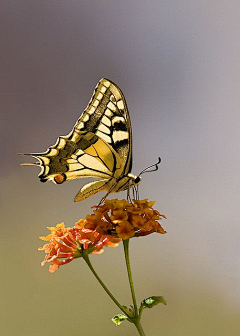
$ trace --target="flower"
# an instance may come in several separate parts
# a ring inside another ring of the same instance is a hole
[[[155,232],[163,234],[166,233],[158,221],[166,217],[153,208],[155,201],[148,201],[148,199],[140,200],[134,200],[130,203],[124,199],[122,200],[115,199],[111,200],[107,200],[101,205],[92,207],[94,214],[87,215],[83,227],[88,229],[95,230],[99,233],[104,235],[116,237],[125,240],[133,237],[144,236]]]
[[[124,240],[133,237],[135,235],[135,231],[134,228],[130,222],[126,221],[120,221],[116,227],[116,232],[119,238],[120,237]]]
[[[88,214],[85,219],[81,219],[76,223],[74,227],[65,227],[64,223],[57,224],[56,227],[48,227],[50,234],[44,237],[39,238],[48,243],[38,249],[46,253],[45,259],[41,264],[42,266],[50,262],[49,272],[53,273],[62,265],[66,264],[77,258],[83,257],[87,254],[99,254],[103,252],[103,246],[117,246],[120,241],[134,237],[145,236],[155,232],[163,234],[166,233],[158,221],[166,217],[153,208],[154,202],[150,202],[146,199],[142,200],[135,200],[131,203],[125,200],[112,199],[114,200],[106,200],[102,205],[91,207],[94,209],[92,214]]]
[[[143,229],[148,229],[149,225],[149,221],[145,218],[142,216],[138,214],[136,215],[132,215],[132,223],[135,228],[141,229],[145,230]]]
[[[81,220],[73,227],[66,228],[64,223],[58,224],[54,227],[48,227],[51,233],[45,237],[39,237],[43,240],[48,242],[44,245],[38,249],[45,251],[46,255],[44,260],[41,264],[43,267],[46,263],[50,263],[49,271],[52,273],[56,271],[60,267],[58,266],[64,265],[70,262],[76,258],[83,257],[83,253],[91,254],[99,254],[103,252],[103,246],[117,246],[120,240],[114,237],[109,236],[105,236],[101,234],[94,230],[90,230],[83,227],[86,222],[85,220]]]

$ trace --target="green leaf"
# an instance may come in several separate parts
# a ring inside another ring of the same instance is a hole
[[[151,308],[159,304],[160,303],[161,303],[166,305],[166,300],[161,296],[154,296],[150,297],[146,299],[141,302],[140,310],[142,310],[144,308]]]
[[[118,326],[125,320],[128,319],[127,316],[126,316],[122,314],[117,314],[119,315],[115,315],[111,320]]]

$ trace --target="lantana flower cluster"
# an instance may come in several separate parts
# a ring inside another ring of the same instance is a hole
[[[44,237],[39,238],[47,242],[44,246],[38,249],[45,251],[46,255],[42,265],[50,263],[49,271],[53,273],[62,265],[66,264],[77,258],[82,257],[86,254],[99,254],[103,252],[103,246],[118,246],[120,241],[134,237],[144,236],[155,232],[163,234],[166,233],[158,221],[166,217],[153,208],[154,202],[150,202],[146,199],[142,200],[135,200],[131,203],[125,200],[112,199],[114,200],[107,200],[101,205],[93,207],[93,213],[87,215],[85,219],[81,219],[76,223],[74,227],[65,227],[64,223],[58,224],[54,227],[48,227],[50,234]]]
[[[80,220],[76,225],[87,229],[94,230],[101,234],[114,236],[122,239],[123,240],[135,237],[148,235],[155,232],[163,234],[166,233],[158,221],[166,217],[153,208],[155,201],[148,201],[148,199],[140,200],[135,200],[131,203],[124,199],[122,200],[115,199],[111,200],[106,200],[104,204],[99,206],[94,206],[93,214],[87,215],[85,220]]]
[[[114,247],[117,246],[121,239],[118,239],[114,237],[102,235],[95,231],[77,227],[78,226],[70,227],[65,227],[64,223],[56,224],[56,227],[48,227],[51,233],[47,236],[39,238],[47,242],[44,246],[39,248],[39,250],[43,250],[46,254],[44,261],[40,264],[43,266],[47,263],[50,263],[49,270],[52,273],[56,271],[59,267],[59,266],[64,265],[70,262],[76,258],[83,257],[83,253],[92,254],[99,254],[103,253],[103,246],[110,246]]]

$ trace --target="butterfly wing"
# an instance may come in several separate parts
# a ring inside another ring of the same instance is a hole
[[[66,136],[60,136],[55,145],[52,146],[44,153],[29,154],[38,159],[41,170],[39,177],[42,182],[50,180],[56,183],[61,183],[71,179],[87,177],[94,177],[103,179],[103,181],[96,181],[87,185],[81,189],[76,197],[79,201],[99,191],[107,188],[107,184],[112,178],[119,179],[130,172],[132,164],[132,139],[130,119],[125,99],[119,87],[109,80],[103,78],[99,82],[87,107],[84,111],[71,132]]]
[[[132,165],[132,134],[130,118],[125,98],[120,88],[115,84],[106,78],[102,78],[98,83],[89,104],[75,125],[74,130],[78,132],[83,130],[94,133],[108,143],[120,157],[122,161],[122,170],[124,175],[126,175],[131,171]]]
[[[31,154],[31,155],[39,160],[41,169],[42,169],[39,175],[40,180],[43,182],[50,180],[59,184],[65,181],[78,178],[91,177],[107,179],[111,179],[114,173],[118,175],[121,174],[122,168],[122,163],[119,156],[110,145],[93,133],[89,132],[71,132],[70,135],[63,137],[64,136],[59,137],[56,144],[48,149],[45,153]]]

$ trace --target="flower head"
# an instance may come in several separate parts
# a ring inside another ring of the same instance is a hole
[[[48,242],[43,246],[38,249],[45,251],[46,255],[44,260],[41,264],[43,267],[47,262],[50,263],[49,271],[52,273],[56,271],[60,266],[66,264],[70,262],[76,258],[82,257],[84,253],[91,254],[99,254],[103,252],[103,246],[117,246],[120,240],[114,237],[109,236],[105,236],[93,230],[90,230],[83,227],[86,221],[80,220],[74,227],[70,228],[65,227],[64,223],[58,224],[54,227],[47,228],[52,232],[48,236],[39,238],[43,240]]]
[[[94,230],[101,234],[109,236],[114,236],[124,240],[132,237],[143,236],[156,232],[164,234],[166,231],[162,227],[158,221],[166,217],[153,208],[154,203],[153,201],[149,202],[148,199],[140,200],[133,200],[133,204],[125,200],[112,199],[114,200],[106,200],[102,205],[94,206],[94,214],[88,215],[86,217],[85,223],[83,227]]]

